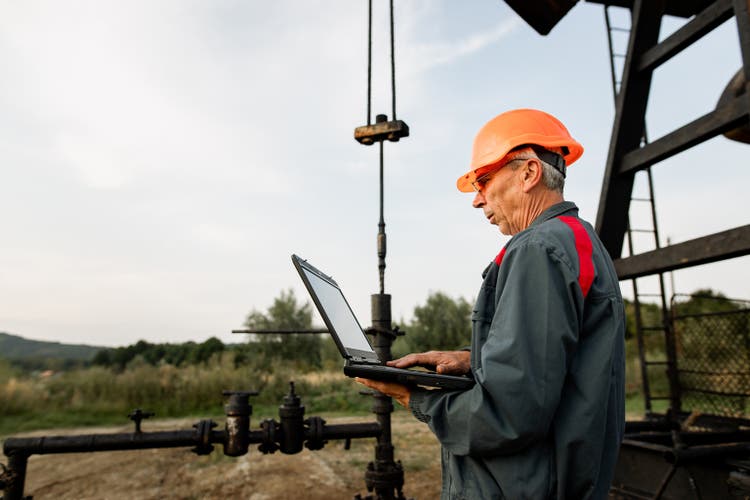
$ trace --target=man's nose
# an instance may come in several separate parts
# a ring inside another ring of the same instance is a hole
[[[473,200],[472,205],[475,208],[481,208],[485,203],[485,199],[481,191],[477,191],[477,192]]]

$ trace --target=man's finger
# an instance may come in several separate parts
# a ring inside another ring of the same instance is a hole
[[[387,364],[391,366],[402,368],[418,365],[423,362],[424,355],[420,353],[412,353],[398,359],[390,361]]]

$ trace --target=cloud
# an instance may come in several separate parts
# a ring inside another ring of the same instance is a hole
[[[347,292],[366,322],[369,295],[378,284],[374,243],[378,217],[378,149],[361,147],[352,137],[353,128],[366,122],[367,2],[321,0],[260,2],[177,0],[98,0],[0,2],[0,56],[5,69],[0,85],[0,163],[5,168],[0,190],[0,209],[9,214],[6,243],[0,250],[0,261],[5,263],[0,299],[14,315],[0,317],[1,327],[42,338],[96,339],[120,345],[141,338],[193,338],[241,319],[248,309],[268,303],[279,289],[300,285],[287,257],[293,250],[315,259],[350,284]],[[593,215],[606,153],[612,106],[605,55],[583,27],[600,21],[597,8],[575,10],[559,29],[572,32],[565,48],[545,42],[502,2],[396,1],[396,67],[399,115],[412,128],[410,138],[385,147],[385,212],[389,242],[387,288],[394,296],[394,316],[406,315],[429,288],[469,297],[476,292],[476,272],[503,241],[452,187],[456,177],[463,171],[474,131],[498,105],[551,104],[567,114],[588,151],[570,187],[580,205]],[[374,4],[373,114],[391,110],[388,3]],[[510,53],[517,59],[537,57],[542,46],[550,71],[570,76],[561,87],[542,78],[508,78],[500,61]],[[602,78],[598,85],[588,73],[565,73],[572,49]],[[669,197],[660,195],[660,217],[676,212],[691,229],[702,215],[661,209]],[[695,179],[680,166],[678,179],[669,178],[670,190],[686,193],[675,182]],[[724,82],[736,68],[733,62],[728,71],[715,71]],[[741,157],[723,149],[710,158]],[[464,265],[445,264],[460,253]],[[659,115],[672,119],[671,107]],[[704,86],[706,73],[693,83]]]
[[[461,39],[452,41],[427,43],[418,43],[406,46],[403,51],[404,55],[404,72],[408,74],[422,73],[440,66],[448,65],[463,57],[478,52],[487,47],[497,43],[506,37],[523,24],[519,17],[510,17],[492,28]]]
[[[114,189],[122,187],[128,182],[129,178],[127,164],[122,163],[122,159],[110,147],[106,147],[102,142],[85,137],[64,133],[57,136],[57,147],[63,162],[72,167],[83,184],[87,187],[97,189]]]

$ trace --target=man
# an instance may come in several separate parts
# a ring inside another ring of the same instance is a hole
[[[441,373],[470,374],[477,381],[473,388],[466,391],[431,390],[360,379],[361,383],[393,397],[433,430],[442,446],[443,499],[599,499],[607,497],[624,427],[624,308],[611,259],[590,225],[579,218],[577,206],[562,199],[566,169],[583,154],[583,149],[556,118],[539,110],[519,109],[501,114],[482,127],[475,140],[470,171],[456,181],[460,192],[476,191],[472,206],[482,209],[487,220],[512,238],[484,271],[483,282],[472,314],[472,342],[470,351],[414,353],[387,364],[398,367],[431,366]]]

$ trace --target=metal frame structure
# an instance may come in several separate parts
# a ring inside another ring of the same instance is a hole
[[[596,225],[597,230],[606,247],[614,259],[618,275],[623,280],[670,271],[750,254],[750,225],[744,226],[627,258],[620,258],[627,227],[627,220],[635,173],[721,134],[747,124],[750,119],[750,104],[747,93],[733,99],[729,103],[678,129],[645,145],[640,144],[645,128],[645,114],[654,70],[732,17],[736,17],[745,76],[750,76],[750,22],[747,2],[740,0],[717,0],[709,3],[681,28],[661,42],[657,44],[662,18],[667,11],[667,0],[632,1],[632,29],[616,111]],[[614,4],[626,3],[601,1],[595,3]]]
[[[750,254],[750,224],[673,245],[661,246],[658,236],[651,170],[658,163],[722,133],[749,143],[747,129],[750,118],[750,0],[587,0],[604,6],[610,45],[610,57],[615,58],[607,9],[611,7],[628,8],[631,14],[630,34],[626,53],[621,76],[618,81],[612,61],[612,81],[616,97],[615,116],[595,227],[613,260],[620,280],[633,280],[637,321],[637,335],[646,402],[646,421],[628,422],[611,494],[615,498],[747,498],[750,494],[750,421],[742,416],[711,415],[683,409],[680,362],[678,343],[664,288],[662,273]],[[654,71],[732,17],[736,20],[742,59],[742,70],[732,82],[732,92],[725,92],[715,110],[652,141],[647,141],[645,119]],[[652,210],[652,226],[647,231],[654,235],[654,249],[637,254],[633,252],[632,235],[637,230],[631,227],[629,217],[635,177],[640,171],[648,175],[649,202]],[[546,34],[579,0],[505,0],[509,5],[541,34]],[[647,276],[659,276],[662,317],[662,325],[643,325],[638,307],[640,294],[635,279]],[[647,330],[658,330],[663,337],[665,359],[647,360],[643,341]],[[653,395],[649,388],[649,369],[665,370],[669,387],[667,395]],[[658,41],[664,15],[688,18],[685,24],[671,35]],[[652,399],[669,400],[669,409],[662,415],[651,412]],[[623,247],[627,238],[629,255],[623,257]],[[742,372],[731,376],[746,376],[746,362]],[[738,396],[722,390],[719,395]]]
[[[646,422],[628,422],[611,493],[620,498],[713,498],[746,497],[750,491],[750,442],[745,419],[685,412],[683,408],[676,335],[665,295],[662,273],[750,254],[750,224],[676,245],[660,247],[654,210],[655,250],[633,255],[632,234],[629,218],[635,175],[645,171],[649,178],[650,202],[654,208],[651,168],[660,162],[716,136],[747,125],[750,120],[750,102],[747,93],[725,100],[713,111],[651,142],[646,141],[645,117],[654,70],[733,17],[737,24],[745,81],[750,74],[750,20],[747,0],[726,0],[683,2],[660,0],[617,2],[602,0],[605,7],[616,5],[631,8],[631,26],[627,52],[616,98],[616,111],[595,228],[614,261],[619,278],[633,280],[638,324],[637,335],[648,418]],[[662,316],[665,360],[647,360],[644,346],[645,329],[639,317],[637,277],[659,276]],[[665,416],[651,413],[651,399],[660,399],[649,391],[649,366],[664,366],[669,384],[669,408]],[[679,29],[659,43],[659,33],[664,15],[674,12],[675,7],[681,7],[680,15],[691,18]],[[631,255],[622,257],[623,244],[627,236]]]
[[[736,0],[721,0],[697,2],[682,14],[694,16],[686,24],[661,42],[657,44],[662,19],[674,2],[661,1],[630,1],[632,12],[631,32],[620,86],[616,101],[616,112],[596,225],[597,231],[614,260],[619,279],[633,279],[637,320],[640,319],[636,278],[657,274],[660,283],[663,323],[660,328],[664,333],[666,360],[648,361],[643,348],[644,331],[639,320],[637,333],[647,410],[651,411],[651,400],[659,397],[651,395],[648,382],[648,366],[665,365],[670,382],[668,398],[671,412],[681,412],[679,380],[677,371],[674,333],[670,327],[668,307],[661,273],[750,254],[750,224],[676,245],[661,247],[657,235],[655,249],[641,254],[631,255],[621,258],[624,238],[631,242],[631,229],[628,218],[635,175],[644,171],[648,174],[651,189],[651,169],[655,164],[716,136],[747,124],[750,119],[750,108],[747,93],[731,99],[722,106],[698,119],[650,143],[644,139],[646,135],[645,115],[654,70],[734,16],[737,22],[745,76],[750,75],[750,25],[747,2]],[[608,6],[613,2],[603,1]]]

